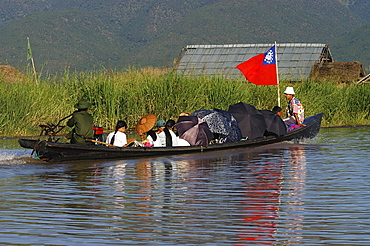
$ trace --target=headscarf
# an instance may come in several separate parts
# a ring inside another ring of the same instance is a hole
[[[157,140],[157,136],[155,132],[151,129],[151,131],[150,129],[147,133],[147,136],[151,136],[152,140],[155,141]]]
[[[119,121],[118,121],[116,125],[114,134],[111,139],[110,144],[112,144],[113,145],[115,140],[115,136],[118,131],[121,127],[123,127],[127,128],[127,123],[125,121],[121,120]]]
[[[169,127],[170,128],[174,126],[176,122],[173,120],[168,120],[165,125],[166,129],[165,127],[164,131],[166,138],[166,146],[169,147],[173,146],[172,136],[169,131]]]

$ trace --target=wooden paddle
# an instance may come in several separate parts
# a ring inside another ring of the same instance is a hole
[[[116,147],[118,147],[111,144],[107,143],[92,139],[86,139],[84,140],[96,143],[103,144],[109,146]]]
[[[119,147],[108,143],[107,143],[92,139],[84,139],[87,141],[93,142],[106,145],[108,146],[117,147]],[[125,147],[130,144],[136,140],[135,138],[128,138],[127,140],[127,144],[124,146],[122,147]]]

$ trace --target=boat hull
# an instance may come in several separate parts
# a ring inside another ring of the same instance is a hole
[[[214,144],[208,146],[208,147],[197,146],[155,147],[157,148],[137,147],[128,147],[124,148],[99,145],[82,145],[33,140],[29,139],[19,139],[19,144],[25,148],[34,149],[39,158],[46,161],[63,161],[84,160],[107,159],[121,159],[137,157],[141,157],[167,155],[174,155],[190,153],[214,151],[226,149],[243,148],[247,148],[271,144],[279,142],[293,140],[298,141],[302,139],[311,138],[315,137],[319,132],[323,113],[305,119],[306,126],[295,129],[280,137],[271,136],[258,139],[241,141],[232,143]]]

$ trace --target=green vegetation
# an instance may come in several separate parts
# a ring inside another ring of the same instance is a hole
[[[244,80],[225,80],[221,77],[186,77],[152,68],[138,70],[132,69],[122,72],[113,71],[109,72],[86,72],[66,73],[59,77],[40,78],[37,84],[30,72],[25,79],[10,83],[6,83],[0,80],[0,89],[2,93],[0,100],[0,136],[38,135],[40,131],[39,124],[55,123],[75,110],[73,106],[79,99],[86,98],[94,104],[90,111],[94,115],[95,123],[107,129],[113,129],[117,120],[122,119],[126,120],[132,129],[140,117],[149,113],[155,113],[159,119],[176,119],[181,112],[193,112],[200,109],[210,109],[217,108],[227,110],[229,105],[242,101],[253,105],[258,109],[270,109],[277,104],[277,86],[259,86],[249,83]],[[281,92],[287,86],[293,86],[306,111],[306,117],[323,111],[324,115],[323,126],[351,125],[361,125],[370,124],[370,84],[357,85],[351,84],[339,84],[332,82],[322,82],[305,81],[291,85],[287,82],[281,82]],[[281,98],[281,104],[285,107],[286,101],[282,93]],[[67,127],[62,133],[67,133]]]

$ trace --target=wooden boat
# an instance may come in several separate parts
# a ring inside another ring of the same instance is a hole
[[[311,138],[315,137],[319,133],[323,113],[308,117],[303,121],[306,126],[297,128],[291,131],[289,131],[283,136],[279,137],[271,136],[250,140],[244,140],[236,142],[212,144],[207,147],[197,146],[189,146],[183,147],[179,146],[173,147],[127,147],[123,148],[99,145],[82,145],[44,141],[40,141],[32,139],[19,139],[19,144],[25,148],[34,149],[37,155],[41,160],[50,161],[61,161],[107,159],[122,159],[136,157],[156,156],[163,155],[176,155],[186,153],[191,153],[222,150],[224,149],[243,148],[247,148],[271,144],[279,142],[293,140],[298,141],[302,139]]]

